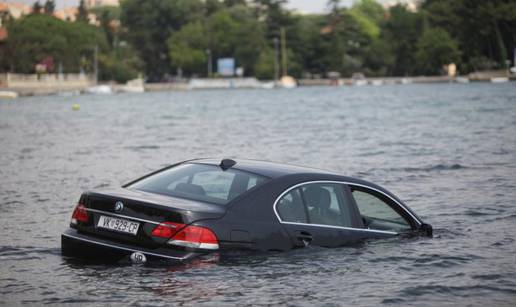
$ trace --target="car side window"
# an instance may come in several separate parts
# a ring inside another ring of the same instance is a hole
[[[294,189],[283,196],[279,201],[276,207],[279,215],[282,221],[287,222],[307,223],[307,218],[305,209],[299,189]]]
[[[308,184],[302,187],[302,191],[307,208],[309,221],[312,224],[328,225],[346,227],[352,227],[352,221],[350,208],[350,204],[346,203],[342,188],[342,185],[329,183],[314,183],[312,184]]]
[[[401,232],[411,230],[411,227],[407,220],[391,207],[396,204],[389,204],[390,201],[377,193],[364,188],[351,187],[353,198],[354,198],[359,210],[365,226],[370,229],[388,231]]]

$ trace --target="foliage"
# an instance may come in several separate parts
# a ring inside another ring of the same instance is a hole
[[[265,48],[261,50],[261,51],[257,61],[254,68],[255,76],[259,79],[264,79],[269,80],[274,79],[275,68],[274,67],[274,50],[269,48]]]
[[[124,46],[122,45],[107,53],[101,54],[99,58],[99,71],[100,69],[99,78],[101,80],[113,80],[119,83],[124,83],[130,80],[137,78],[141,68],[142,64],[138,57],[135,54],[134,50],[129,46]]]
[[[374,0],[361,0],[356,2],[349,11],[350,15],[354,17],[355,21],[359,24],[362,29],[362,31],[372,38],[377,38],[380,33],[380,25],[384,18],[385,13],[383,7]]]
[[[172,33],[179,30],[191,21],[202,20],[204,13],[203,1],[198,0],[127,0],[121,2],[121,21],[123,25],[127,30],[127,39],[135,48],[138,52],[140,57],[144,63],[144,69],[149,80],[154,81],[160,80],[166,73],[170,73],[172,70],[167,41]]]
[[[444,64],[457,63],[460,74],[475,70],[504,68],[516,45],[516,2],[505,0],[420,0],[418,10],[412,10],[401,4],[384,9],[376,0],[356,0],[351,7],[344,7],[349,1],[327,0],[328,14],[299,15],[285,8],[286,0],[123,0],[120,7],[92,8],[89,13],[81,0],[76,23],[67,23],[48,16],[55,8],[55,0],[46,0],[43,7],[38,0],[34,4],[34,13],[18,20],[5,22],[10,18],[2,17],[9,30],[8,40],[0,45],[0,69],[21,72],[32,72],[35,64],[50,56],[56,64],[62,63],[66,71],[91,70],[92,50],[97,43],[101,48],[100,58],[101,78],[123,81],[143,71],[148,81],[160,81],[180,68],[186,76],[206,75],[209,51],[214,65],[220,57],[234,57],[237,65],[243,67],[246,75],[273,79],[275,58],[281,30],[286,32],[288,73],[296,78],[306,75],[323,76],[335,71],[347,78],[357,71],[370,76],[405,76],[419,74],[439,74]],[[88,25],[88,13],[96,14],[99,21],[99,27]]]
[[[89,21],[88,12],[86,8],[86,6],[84,0],[80,0],[78,10],[76,16],[76,21],[86,23],[90,22]]]
[[[40,2],[38,1],[40,0],[35,1],[32,7],[32,14],[40,14],[42,12],[43,8]]]
[[[252,0],[256,11],[255,15],[258,20],[263,20],[265,27],[265,32],[267,38],[279,37],[280,29],[287,26],[291,23],[291,16],[289,12],[282,7],[287,3],[287,0]]]
[[[385,15],[385,12],[383,8],[379,3],[374,0],[361,0],[354,3],[351,10],[360,14],[364,16],[369,20],[377,25],[380,25],[384,19]]]
[[[168,46],[171,60],[171,64],[175,67],[181,68],[186,74],[194,74],[204,71],[207,63],[207,52],[208,42],[206,38],[206,32],[201,22],[197,21],[186,25],[180,30],[172,34],[168,41]]]
[[[369,45],[365,47],[363,51],[364,61],[363,65],[364,69],[364,74],[372,76],[384,76],[389,75],[392,70],[396,58],[391,45],[389,42],[383,39],[376,39],[369,44]]]
[[[383,26],[381,35],[382,39],[390,44],[390,48],[395,56],[393,65],[390,74],[396,76],[403,76],[415,74],[417,68],[416,49],[416,43],[421,35],[423,24],[423,19],[420,13],[409,11],[404,5],[397,5],[390,8],[388,12],[388,16]]]
[[[457,63],[460,58],[460,53],[457,42],[453,39],[450,36],[446,31],[440,28],[431,28],[433,29],[426,30],[417,42],[417,51],[416,56],[418,63],[418,71],[423,74],[439,74],[443,66],[452,63]]]
[[[461,0],[447,1],[427,0],[422,4],[422,9],[427,15],[431,25],[445,29],[452,37],[458,41],[459,47],[462,52],[462,61],[465,65],[464,70],[471,70],[478,69],[481,64],[476,62],[477,59],[487,58],[493,60],[491,63],[496,63],[490,68],[505,67],[506,61],[516,45],[516,1],[492,0],[488,1],[476,0]]]
[[[12,22],[8,26],[9,35],[6,43],[6,47],[9,54],[10,65],[16,72],[23,73],[30,73],[34,72],[35,65],[47,57],[52,57],[56,64],[61,63],[65,71],[70,72],[78,72],[81,68],[91,71],[94,48],[97,44],[101,50],[106,50],[107,45],[100,32],[96,27],[81,23],[69,23],[47,15],[41,14],[33,14],[21,18]],[[80,58],[88,59],[85,64],[81,67]]]
[[[55,1],[53,0],[46,0],[43,8],[45,13],[45,14],[52,15],[54,15],[53,14],[55,10]]]
[[[199,21],[192,22],[184,26],[178,31],[173,33],[167,41],[171,63],[171,67],[180,68],[187,74],[206,74],[207,52],[211,52],[213,59],[225,57],[233,57],[237,60],[237,65],[244,67],[244,71],[248,74],[253,74],[256,62],[264,45],[263,35],[260,24],[252,18],[253,13],[249,8],[239,5],[235,5],[228,8],[220,9],[209,17],[204,24]]]
[[[122,9],[118,6],[98,6],[90,8],[89,7],[89,12],[94,14],[98,16],[105,15],[109,17],[109,19],[114,20],[120,20],[121,10]]]

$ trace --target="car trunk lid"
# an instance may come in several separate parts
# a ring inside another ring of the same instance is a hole
[[[187,225],[200,220],[221,218],[225,213],[227,209],[220,205],[211,204],[140,191],[123,188],[118,189],[86,192],[82,196],[80,202],[88,213],[88,222],[79,222],[73,227],[79,230],[99,237],[106,238],[119,242],[131,243],[147,247],[159,247],[169,239],[153,235],[153,231],[159,225],[164,223],[172,225],[181,224]]]

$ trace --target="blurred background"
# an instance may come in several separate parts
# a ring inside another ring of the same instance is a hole
[[[441,82],[451,78],[460,82],[510,78],[514,64],[516,33],[516,2],[504,0],[489,1],[391,0],[324,1],[280,0],[80,0],[55,0],[23,1],[15,2],[0,2],[0,74],[0,87],[6,87],[23,94],[69,89],[82,90],[98,83],[121,83],[136,80],[123,90],[155,90],[167,88],[167,84],[144,87],[144,83],[169,83],[168,88],[183,89],[187,87],[258,87],[360,83],[367,78],[381,78],[376,83],[413,81],[380,77],[437,76],[442,78],[418,78],[416,82]],[[237,77],[232,84],[210,80],[189,84],[192,78],[226,78]],[[271,85],[263,80],[276,81]]]

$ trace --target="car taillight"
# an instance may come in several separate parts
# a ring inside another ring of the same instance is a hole
[[[169,222],[163,222],[154,228],[151,234],[153,236],[163,238],[171,238],[179,229],[184,227],[185,225],[184,224]]]
[[[79,221],[83,222],[87,222],[89,221],[89,217],[86,209],[84,205],[79,203],[75,208],[73,213],[72,216],[71,223],[75,225]]]
[[[215,250],[219,248],[218,241],[216,235],[209,229],[204,227],[196,226],[187,226],[174,235],[172,239],[168,241],[168,244],[179,246],[197,248],[204,249]]]

